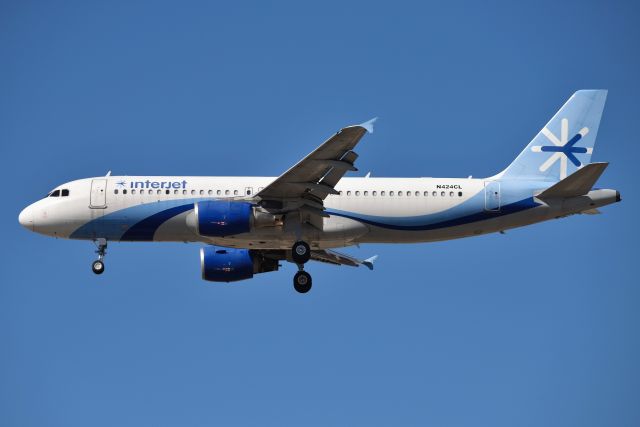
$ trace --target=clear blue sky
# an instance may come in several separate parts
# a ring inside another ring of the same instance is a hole
[[[18,0],[0,2],[0,172],[4,186],[0,225],[0,426],[194,426],[233,425],[640,426],[640,292],[638,288],[638,179],[640,95],[640,14],[637,2],[603,1],[557,2],[331,2],[267,4],[263,2],[38,2]],[[92,275],[93,246],[90,242],[56,240],[27,232],[16,222],[19,211],[61,182],[107,173],[151,175],[278,175],[341,127],[379,116],[376,132],[359,145],[359,176],[370,170],[374,176],[490,176],[506,166],[576,89],[608,88],[609,96],[593,159],[612,162],[598,186],[620,189],[624,202],[603,209],[604,215],[571,217],[497,235],[434,244],[370,246],[349,250],[358,256],[381,255],[374,271],[311,264],[315,289],[303,296],[292,291],[293,266],[234,285],[201,282],[197,244],[112,244],[103,277]]]

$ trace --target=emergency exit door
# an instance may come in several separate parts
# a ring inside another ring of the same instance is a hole
[[[90,208],[101,209],[106,208],[106,189],[107,179],[93,179],[91,185],[90,204]]]
[[[487,181],[485,184],[485,210],[497,212],[500,211],[501,204],[500,199],[500,182],[491,181]]]

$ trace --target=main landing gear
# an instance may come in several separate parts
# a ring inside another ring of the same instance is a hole
[[[106,254],[107,244],[106,239],[98,239],[94,242],[97,248],[96,252],[99,258],[92,263],[92,271],[98,275],[103,273],[105,268],[104,263],[104,258]]]
[[[310,274],[303,270],[299,270],[295,275],[293,280],[294,288],[297,292],[301,293],[305,293],[309,292],[312,286],[312,279]]]
[[[298,266],[299,270],[295,275],[293,279],[294,289],[300,293],[305,293],[309,292],[312,286],[312,280],[311,275],[304,270],[304,264],[310,260],[311,256],[311,251],[309,245],[303,241],[296,241],[292,247],[292,259]]]

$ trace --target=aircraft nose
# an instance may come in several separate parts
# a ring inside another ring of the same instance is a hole
[[[19,217],[18,219],[20,224],[24,227],[32,231],[33,231],[34,227],[33,214],[33,210],[31,206],[28,206],[20,212]]]

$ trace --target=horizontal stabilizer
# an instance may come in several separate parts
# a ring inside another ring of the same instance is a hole
[[[538,199],[561,198],[574,197],[586,194],[591,190],[608,165],[607,161],[599,163],[591,163],[579,169],[575,172],[537,195]]]

